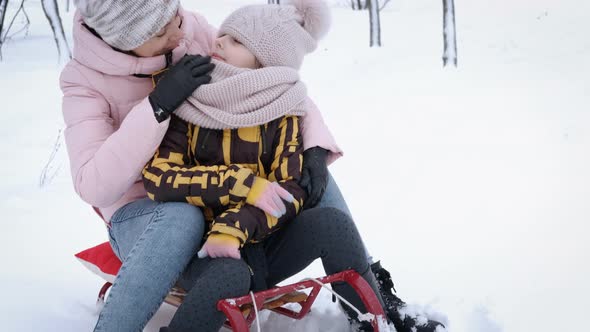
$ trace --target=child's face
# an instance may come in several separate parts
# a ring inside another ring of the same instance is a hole
[[[212,57],[218,60],[240,68],[246,68],[255,69],[261,67],[255,56],[247,48],[232,37],[228,35],[224,35],[215,39],[213,50]]]
[[[166,26],[153,37],[137,48],[133,50],[136,55],[142,57],[148,57],[166,54],[178,46],[180,41],[185,36],[180,27],[181,23],[181,16],[175,16]]]

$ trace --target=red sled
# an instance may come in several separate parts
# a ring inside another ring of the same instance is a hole
[[[217,309],[223,312],[227,318],[225,326],[235,332],[247,332],[261,310],[271,310],[279,314],[296,319],[301,319],[309,312],[321,289],[325,284],[336,282],[346,282],[356,291],[368,311],[367,316],[376,332],[385,332],[380,327],[380,322],[385,322],[385,314],[378,299],[369,284],[354,270],[347,270],[317,279],[308,279],[292,284],[281,286],[235,298],[231,298],[218,301]],[[107,291],[111,286],[122,264],[118,257],[113,252],[109,241],[85,250],[75,255],[83,265],[107,281],[100,290],[98,296],[98,301],[104,301]],[[177,307],[181,304],[187,292],[176,286],[171,290],[166,298],[165,302]],[[296,310],[285,307],[289,304],[297,304],[300,308]],[[99,210],[94,210],[100,215]],[[305,290],[310,290],[306,294]]]

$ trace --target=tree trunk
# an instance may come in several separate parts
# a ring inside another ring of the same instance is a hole
[[[443,36],[444,40],[443,63],[443,67],[447,65],[450,61],[453,63],[456,68],[457,66],[457,55],[455,19],[454,0],[443,0]]]
[[[1,46],[3,39],[2,41],[4,22],[5,18],[7,9],[8,0],[0,0],[0,44]]]
[[[8,0],[0,0],[0,62],[2,59],[2,46],[4,41],[3,37],[4,33],[4,23],[6,15]]]
[[[71,59],[71,54],[65,35],[60,14],[59,13],[59,9],[57,4],[57,0],[42,0],[42,6],[45,14],[51,26],[53,32],[56,45],[58,52],[60,63],[64,63]]]
[[[376,46],[377,47],[381,47],[380,28],[380,21],[379,0],[367,0],[368,7],[369,11],[370,25],[370,47]]]
[[[368,1],[370,0],[350,0],[350,4],[352,8],[352,10],[358,10],[367,9],[368,7]]]
[[[368,4],[369,0],[351,0],[351,5],[353,10],[363,10],[368,8]]]
[[[280,0],[268,0],[268,4],[280,4]]]

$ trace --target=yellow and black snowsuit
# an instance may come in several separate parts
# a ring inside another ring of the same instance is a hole
[[[303,146],[301,137],[300,118],[293,116],[286,116],[260,126],[235,129],[215,130],[199,127],[172,116],[169,128],[163,141],[152,160],[144,167],[143,176],[144,184],[150,198],[156,201],[171,201],[186,202],[203,208],[206,219],[211,222],[209,234],[225,234],[234,236],[240,240],[241,245],[250,242],[258,242],[290,220],[300,211],[306,193],[298,184],[301,175]],[[295,197],[294,203],[284,202],[288,211],[278,219],[245,202],[256,176],[277,182]]]

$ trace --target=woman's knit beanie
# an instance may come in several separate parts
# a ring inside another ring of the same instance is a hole
[[[276,66],[285,66],[300,69],[304,55],[313,51],[317,46],[317,41],[323,37],[329,29],[331,18],[329,8],[323,0],[290,0],[286,4],[276,5],[253,5],[242,7],[231,14],[222,24],[218,32],[219,36],[230,35],[251,51],[256,57],[263,67]]]
[[[157,34],[161,29],[167,25],[177,12],[179,7],[179,0],[73,0],[86,24],[97,32],[106,43],[114,47],[124,51],[132,50],[138,47]]]

